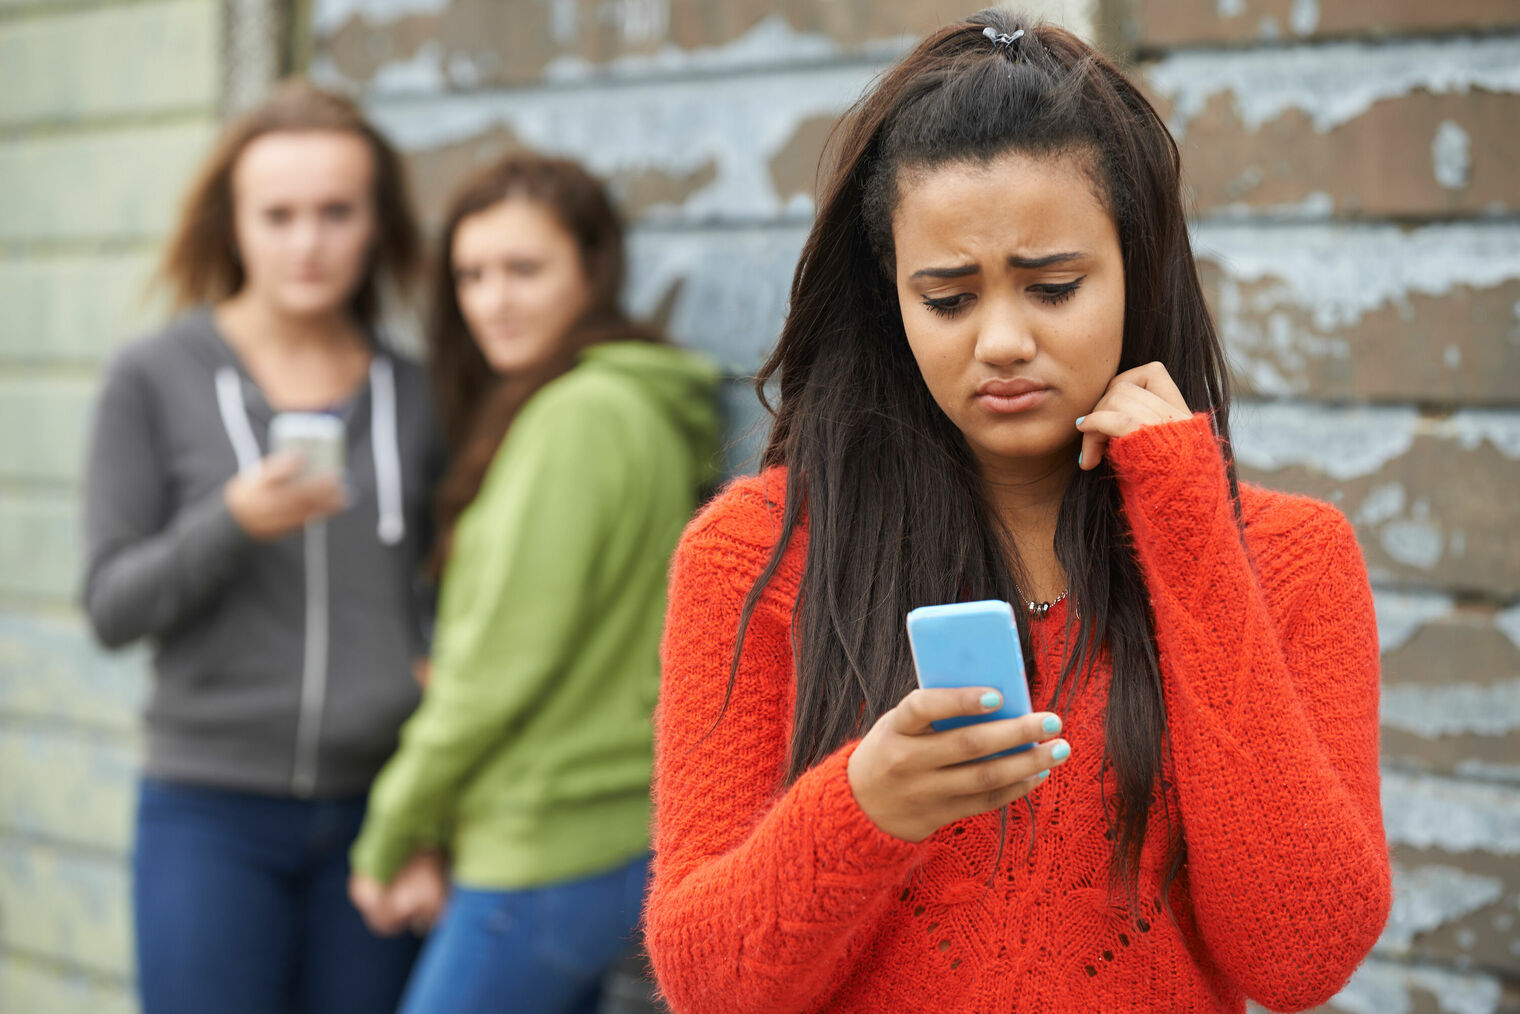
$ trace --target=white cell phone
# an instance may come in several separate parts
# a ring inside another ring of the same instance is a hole
[[[304,459],[303,479],[330,476],[341,478],[344,472],[345,438],[343,421],[334,416],[322,413],[287,412],[276,415],[271,421],[269,433],[271,454],[298,452]]]
[[[979,722],[1020,717],[1032,711],[1017,628],[1011,605],[1002,599],[919,607],[907,613],[907,629],[920,687],[934,688],[976,686],[994,687],[1003,699],[999,709],[979,715],[960,716],[935,722],[934,727],[940,731]],[[1021,752],[1030,748],[1027,744],[1004,753]]]

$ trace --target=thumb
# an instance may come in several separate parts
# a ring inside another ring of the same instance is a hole
[[[281,483],[292,481],[300,475],[305,466],[305,458],[299,451],[283,451],[265,458],[261,465],[261,477],[270,482]]]

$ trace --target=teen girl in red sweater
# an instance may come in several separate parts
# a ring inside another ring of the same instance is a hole
[[[1389,910],[1389,870],[1377,789],[1377,641],[1366,573],[1349,524],[1329,505],[1237,484],[1229,449],[1227,369],[1192,261],[1179,193],[1177,148],[1152,108],[1112,66],[1070,34],[988,11],[929,37],[862,100],[835,135],[837,160],[795,278],[790,315],[760,382],[779,378],[780,402],[762,476],[735,483],[689,527],[674,562],[657,732],[656,861],[646,938],[663,990],[676,1011],[1242,1011],[1248,996],[1274,1009],[1311,1008],[1336,992],[1375,942]],[[903,618],[916,605],[993,598],[1016,601],[1036,714],[936,733],[930,721],[997,707],[987,688],[917,691]],[[966,764],[1026,742],[1032,751]]]

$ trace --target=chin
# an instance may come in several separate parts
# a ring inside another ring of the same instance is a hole
[[[318,289],[314,287],[281,293],[278,303],[282,311],[291,317],[309,317],[326,315],[343,308],[352,295],[346,290],[336,290],[325,287]]]

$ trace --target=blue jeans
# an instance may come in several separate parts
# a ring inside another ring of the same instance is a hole
[[[379,938],[368,931],[347,897],[348,851],[363,819],[364,798],[318,801],[271,797],[150,780],[141,782],[134,856],[134,902],[139,986],[144,1014],[283,1014],[287,1012],[373,1014],[393,1013],[419,948],[416,937]]]
[[[585,878],[523,890],[481,890],[455,886],[442,919],[428,939],[402,1005],[401,1014],[495,1014],[509,1010],[517,1014],[594,1014],[601,997],[603,977],[627,950],[639,922],[649,863],[647,853],[617,869]]]

